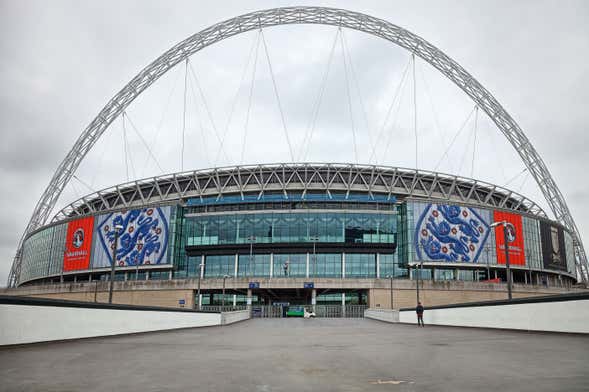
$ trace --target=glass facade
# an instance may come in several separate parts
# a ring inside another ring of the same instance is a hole
[[[376,278],[376,254],[360,254],[346,253],[345,256],[345,273],[346,278]]]
[[[309,243],[313,242],[328,243],[395,243],[395,235],[397,231],[397,218],[395,213],[320,212],[310,211],[292,213],[288,212],[275,211],[273,212],[264,212],[233,214],[211,214],[186,217],[183,226],[184,236],[188,246],[226,245],[237,244],[264,243]]]
[[[47,276],[61,274],[63,265],[63,257],[65,250],[65,240],[67,228],[67,224],[61,224],[44,229],[33,234],[24,242],[22,254],[23,263],[21,269],[21,281],[26,281]]]
[[[301,202],[304,208],[296,209],[295,204],[280,201],[281,209],[260,210],[256,208],[275,208],[277,203],[242,204],[236,211],[228,211],[229,205],[213,205],[217,212],[210,212],[210,206],[173,207],[170,214],[168,259],[173,267],[148,271],[140,269],[140,280],[194,279],[198,277],[200,265],[204,258],[204,278],[240,277],[343,278],[387,278],[392,275],[399,280],[413,278],[418,275],[410,265],[420,261],[416,249],[416,228],[421,230],[423,222],[418,222],[430,204],[419,201],[407,201],[400,204],[372,204],[364,209],[361,202],[349,203],[350,209],[337,202],[324,203],[309,201]],[[68,223],[61,223],[36,232],[24,241],[20,281],[24,282],[52,276],[61,279],[67,228]],[[480,245],[476,263],[482,274],[470,266],[458,265],[454,268],[451,262],[444,262],[433,270],[425,266],[422,279],[475,281],[494,277],[494,268],[487,277],[487,266],[496,268],[497,261],[494,230],[490,230]],[[522,216],[526,262],[525,266],[536,271],[543,271],[542,239],[540,233],[540,221],[532,217]],[[568,272],[575,274],[573,239],[569,232],[565,232],[565,246]],[[493,214],[492,209],[473,208],[469,211],[475,211],[488,225]],[[117,270],[116,280],[135,280],[135,268],[126,271]],[[106,269],[96,270],[91,278],[99,279]],[[193,256],[187,256],[186,247],[192,247]],[[68,280],[74,275],[66,273],[64,278]],[[204,207],[205,212],[195,212]]]
[[[240,254],[238,257],[238,270],[237,277],[270,277],[270,254]]]
[[[542,269],[543,265],[542,250],[541,246],[539,221],[527,217],[523,217],[524,244],[525,250],[526,265],[534,269]]]
[[[307,277],[307,254],[273,254],[273,276],[278,277]],[[314,257],[311,253],[309,261],[309,276],[313,276]]]

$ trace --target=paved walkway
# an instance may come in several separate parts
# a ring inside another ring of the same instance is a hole
[[[130,336],[89,339],[72,342],[44,344],[0,350],[0,390],[17,391],[340,391],[566,391],[588,391],[589,337],[536,333],[512,332],[431,326],[422,329],[406,325],[393,325],[365,319],[258,319],[228,326],[145,334]]]

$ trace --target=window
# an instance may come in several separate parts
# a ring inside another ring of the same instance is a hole
[[[306,277],[306,272],[307,254],[273,254],[273,276],[278,277],[288,275],[290,277]],[[310,275],[312,277],[312,264],[313,256],[311,253],[309,261]],[[288,265],[287,274],[284,271],[284,265],[288,260]]]
[[[235,255],[210,255],[206,257],[204,271],[204,278],[221,278],[226,275],[233,277],[235,273]]]
[[[357,254],[347,253],[345,256],[345,268],[346,272],[345,274],[346,278],[372,278],[376,277],[376,254]]]

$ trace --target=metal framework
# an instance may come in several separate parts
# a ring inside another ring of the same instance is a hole
[[[63,190],[88,152],[108,127],[126,108],[132,101],[166,72],[193,54],[206,47],[229,37],[249,31],[279,25],[302,24],[313,24],[330,25],[358,30],[390,41],[408,50],[437,69],[466,93],[492,120],[516,150],[543,193],[557,221],[573,231],[574,244],[578,274],[585,283],[588,279],[587,259],[578,229],[562,194],[542,159],[520,127],[500,104],[477,80],[456,62],[440,50],[420,37],[400,27],[381,19],[355,12],[339,9],[319,7],[286,7],[253,12],[218,23],[195,34],[174,46],[146,67],[112,98],[82,133],[56,171],[36,206],[18,246],[8,281],[8,286],[15,286],[18,282],[23,241],[26,235],[45,223]]]
[[[285,195],[294,192],[321,192],[329,195],[333,192],[343,193],[358,192],[406,198],[448,202],[511,210],[547,218],[545,213],[537,204],[521,195],[495,185],[472,179],[434,172],[383,166],[326,163],[304,163],[288,164],[282,163],[227,167],[177,173],[140,180],[114,186],[86,196],[65,207],[54,216],[53,222],[91,214],[152,204],[183,201],[192,198],[255,194],[260,197],[266,192],[281,192]]]

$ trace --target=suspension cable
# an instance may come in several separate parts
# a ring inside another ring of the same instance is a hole
[[[247,138],[248,129],[251,109],[252,101],[254,90],[255,81],[258,59],[259,47],[260,41],[261,29],[259,29],[257,43],[255,47],[255,51],[254,60],[251,79],[247,109],[244,127],[244,131],[242,143],[242,147],[240,157],[240,164],[243,164],[245,153]]]
[[[401,77],[397,86],[395,90],[395,94],[393,95],[393,99],[387,110],[387,113],[383,122],[372,149],[370,157],[368,161],[369,163],[372,162],[372,159],[375,158],[376,148],[379,144],[379,140],[381,139],[382,135],[386,128],[386,124],[387,124],[391,113],[396,102],[399,97],[400,92],[405,80],[411,62],[410,58],[405,67]]]
[[[202,88],[196,73],[194,70],[192,63],[189,63],[188,66],[191,74],[198,90],[205,109],[210,123],[212,127],[218,142],[219,142],[220,148],[225,158],[228,162],[230,161],[228,156],[225,150],[222,146],[222,141],[216,126],[211,112],[205,96]]]
[[[282,108],[277,86],[273,70],[269,54],[266,42],[263,31],[261,31],[261,36],[269,69],[277,102],[279,108],[282,124],[289,150],[291,161],[294,161],[294,155],[287,128],[284,114]]]
[[[462,174],[463,172],[463,167],[466,161],[469,152],[468,150],[470,146],[471,141],[473,134],[473,132],[469,132],[467,136],[467,140],[466,141],[464,150],[461,156],[460,163],[458,169],[458,174]],[[476,113],[476,108],[475,111]]]
[[[342,36],[344,35],[340,33],[340,38],[342,50],[342,54],[344,71],[345,77],[346,91],[348,103],[348,107],[351,125],[352,134],[353,140],[354,154],[355,162],[358,163],[358,156],[355,127],[352,102],[350,91],[348,72],[348,67],[346,59],[344,45]]]
[[[446,149],[439,160],[434,169],[434,171],[436,171],[447,155],[449,151],[469,121],[475,111],[477,107],[477,105],[475,105],[468,115],[467,117],[458,130],[455,134],[451,142]]]
[[[475,116],[474,121],[474,130],[473,149],[472,156],[471,169],[471,173],[470,177],[474,179],[474,168],[476,152],[477,135],[477,131],[478,115],[479,107],[477,104],[476,108],[474,116]]]
[[[181,150],[181,166],[180,164],[181,170],[179,171],[184,172],[184,155],[185,141],[186,119],[187,97],[188,71],[189,58],[186,58],[185,63],[184,89],[183,102],[183,122],[182,127]]]
[[[358,80],[351,54],[347,39],[343,30],[342,31],[342,39],[344,43],[344,47],[348,57],[348,62],[350,69],[352,77],[352,81],[356,88],[356,92],[357,92],[361,110],[366,127],[367,132],[369,141],[369,146],[372,147],[373,145],[373,138],[369,121],[363,97]]]
[[[129,168],[131,168],[131,172],[134,178],[136,177],[128,143],[127,133],[125,123],[125,117],[123,116],[121,117],[122,123],[124,147],[124,154],[126,169],[126,178],[128,182],[130,180],[129,173]]]
[[[153,153],[151,149],[131,119],[126,111],[124,111],[122,115],[127,119],[132,128],[143,144],[148,152],[148,153],[153,160],[156,164],[161,172],[164,173],[164,171],[161,166],[159,162]]]
[[[155,146],[161,130],[163,127],[163,123],[166,115],[169,109],[172,98],[178,84],[178,81],[180,77],[180,72],[176,72],[176,76],[172,84],[172,88],[168,96],[161,115],[159,120],[157,124],[156,130],[151,142],[149,145],[151,146]],[[147,160],[142,169],[142,177],[147,167]]]
[[[207,143],[207,138],[205,134],[205,127],[203,126],[203,122],[198,103],[198,97],[194,89],[193,82],[189,86],[194,102],[194,106],[196,113],[196,117],[198,121],[203,147],[203,154],[207,163],[207,166],[211,167],[212,163],[210,159],[209,154]]]
[[[88,189],[91,193],[97,193],[97,191],[85,182],[81,180],[78,176],[74,174],[73,177],[75,179]]]
[[[340,33],[340,29],[337,29],[336,34],[332,43],[331,48],[326,66],[317,96],[313,106],[313,109],[311,113],[311,117],[305,133],[301,147],[301,160],[305,161],[309,152],[310,146],[321,105],[325,91],[333,57]]]
[[[248,53],[247,59],[243,69],[237,91],[234,97],[224,131],[222,135],[220,148],[217,151],[214,161],[214,166],[217,166],[221,149],[224,145],[226,138],[233,116],[237,103],[239,97],[243,86],[251,58],[253,54],[257,47],[259,47],[260,35],[259,30],[256,38],[252,43],[252,45]]]
[[[428,83],[422,66],[417,68],[421,75],[421,79],[423,86],[423,90],[428,98],[435,128],[440,139],[440,145],[444,148],[446,148],[446,142],[444,137],[445,133],[440,125],[439,117],[435,107],[432,95],[430,90],[429,83]],[[450,165],[450,172],[454,172],[452,161],[449,161]]]
[[[415,64],[415,55],[416,54],[412,53],[412,64],[413,86],[413,99],[414,119],[414,123],[415,145],[415,169],[419,169],[418,160],[418,128],[417,97],[416,85]]]
[[[514,176],[502,185],[503,188],[505,188],[511,183],[528,170],[527,166],[526,168],[525,168],[519,172]]]
[[[401,88],[398,93],[400,93],[399,98],[396,103],[396,108],[393,113],[392,122],[390,127],[391,131],[386,136],[386,144],[382,154],[380,161],[375,157],[375,164],[378,164],[378,162],[385,162],[391,142],[393,141],[393,134],[394,130],[398,127],[400,119],[399,113],[401,109],[402,105],[402,94],[405,88],[405,83],[407,80],[406,76],[402,81]]]

